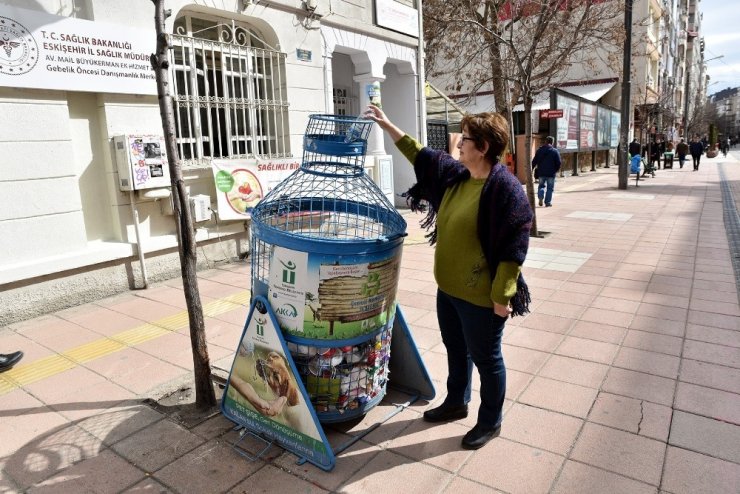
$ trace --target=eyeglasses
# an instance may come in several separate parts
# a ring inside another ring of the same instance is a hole
[[[475,139],[471,137],[463,136],[461,138],[462,143],[463,142],[467,140],[471,141],[475,141]]]

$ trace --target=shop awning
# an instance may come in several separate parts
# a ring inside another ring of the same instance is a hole
[[[599,83],[568,86],[564,86],[557,88],[563,91],[581,97],[590,101],[596,101],[605,95],[617,82],[603,82]],[[536,96],[533,103],[532,110],[550,109],[550,92],[546,91]],[[524,111],[524,104],[518,104],[513,109],[514,112]]]

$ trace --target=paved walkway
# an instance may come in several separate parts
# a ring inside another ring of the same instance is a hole
[[[192,368],[184,299],[179,279],[0,329],[0,350],[22,349],[27,357],[14,369],[0,375],[0,492],[168,492],[195,493],[228,492],[455,493],[459,492],[556,493],[740,493],[740,314],[736,279],[724,224],[720,167],[736,207],[740,199],[740,152],[734,150],[727,158],[704,159],[700,172],[675,167],[620,192],[614,168],[558,180],[553,208],[537,208],[540,229],[550,234],[533,240],[524,272],[533,292],[533,312],[506,325],[504,353],[508,370],[506,414],[501,436],[476,453],[459,449],[460,438],[474,422],[475,412],[464,421],[431,427],[419,418],[429,403],[418,403],[400,413],[340,454],[333,472],[324,472],[309,464],[297,465],[295,456],[274,446],[260,460],[248,462],[229,447],[237,437],[228,421],[217,415],[189,429],[141,402],[144,397],[158,398],[190,381]],[[436,324],[431,248],[425,244],[415,216],[408,215],[410,233],[404,251],[399,300],[442,399],[446,376],[446,357]],[[227,264],[199,273],[211,360],[215,366],[228,370],[247,313],[249,269],[246,264]],[[394,392],[361,422],[326,428],[332,445],[343,444],[393,409]],[[256,441],[245,444],[257,451]]]

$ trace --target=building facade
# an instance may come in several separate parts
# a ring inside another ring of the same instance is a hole
[[[156,186],[138,188],[126,184],[141,170],[122,165],[126,138],[140,136],[141,166],[151,170],[150,179],[168,171],[151,163],[162,157],[158,139],[163,134],[156,86],[147,56],[156,48],[152,0],[10,0],[0,2],[0,17],[12,41],[0,55],[0,144],[5,160],[0,172],[0,191],[7,206],[0,216],[0,325],[147,285],[153,281],[179,276],[180,271],[170,192],[160,176]],[[195,224],[199,267],[246,258],[249,246],[249,220],[227,216],[219,202],[214,163],[246,163],[268,187],[299,165],[304,132],[310,113],[355,115],[382,92],[382,104],[391,118],[414,135],[424,135],[423,88],[418,78],[420,64],[418,11],[415,2],[388,0],[335,1],[295,0],[168,0],[166,29],[172,46],[169,63],[170,89],[174,104],[177,147],[185,181],[198,212]],[[368,144],[367,171],[392,200],[413,181],[411,168],[376,128]]]

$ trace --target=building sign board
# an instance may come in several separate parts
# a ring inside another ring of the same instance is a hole
[[[419,34],[418,11],[415,9],[402,4],[394,0],[375,0],[375,5],[376,21],[377,25],[383,27],[418,38]]]
[[[578,120],[578,114],[579,104],[577,99],[570,98],[558,93],[557,96],[557,107],[563,109],[563,118],[556,120],[556,138],[557,148],[563,150],[578,150],[578,140],[579,133]]]
[[[9,6],[0,4],[0,39],[3,43],[0,53],[0,86],[11,87],[110,93],[156,95],[157,89],[154,72],[151,67],[150,56],[156,49],[156,36],[154,30],[135,29],[122,25],[88,21]]]
[[[539,119],[551,119],[562,118],[564,115],[564,111],[561,109],[548,109],[544,110],[539,110]]]

